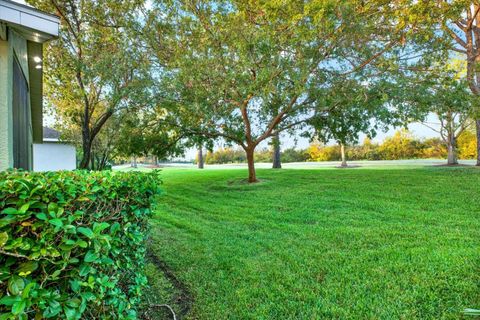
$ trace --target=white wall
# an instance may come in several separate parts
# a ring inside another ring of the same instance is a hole
[[[72,170],[76,169],[76,152],[75,147],[70,145],[59,143],[53,143],[45,142],[42,144],[33,144],[33,171],[49,171],[68,170]]]

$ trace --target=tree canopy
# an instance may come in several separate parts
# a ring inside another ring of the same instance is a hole
[[[169,76],[164,82],[170,93],[166,100],[173,104],[179,125],[193,134],[209,138],[221,138],[241,146],[245,151],[249,160],[249,181],[256,181],[253,159],[253,152],[259,143],[283,131],[301,127],[313,116],[328,116],[332,109],[316,102],[326,90],[335,90],[342,81],[369,79],[374,81],[379,69],[391,65],[391,60],[402,54],[408,55],[404,47],[406,39],[414,28],[416,19],[399,21],[397,14],[403,8],[401,3],[390,4],[383,1],[290,1],[286,3],[275,1],[233,1],[156,1],[146,21],[146,32],[155,32],[161,28],[165,33],[161,40],[152,36],[145,38],[153,51],[170,71]],[[168,57],[162,52],[167,47]],[[353,90],[350,97],[356,99]]]

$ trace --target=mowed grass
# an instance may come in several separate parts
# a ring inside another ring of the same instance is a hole
[[[480,307],[480,170],[473,168],[418,168],[295,170],[257,170],[261,183],[250,185],[244,183],[246,170],[194,170],[166,169],[163,174],[165,192],[159,200],[153,226],[150,250],[187,286],[194,301],[187,319],[455,319],[470,318],[462,313],[464,308]],[[162,281],[163,273],[150,270],[151,282]],[[158,303],[168,302],[169,297],[160,295]]]

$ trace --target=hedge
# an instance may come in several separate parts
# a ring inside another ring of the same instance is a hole
[[[150,173],[88,172],[81,171],[69,172],[34,173],[9,171],[0,173],[0,319],[135,319],[143,287],[147,284],[144,272],[145,252],[145,240],[148,218],[151,212],[150,204],[153,196],[159,193],[159,178],[157,172]]]

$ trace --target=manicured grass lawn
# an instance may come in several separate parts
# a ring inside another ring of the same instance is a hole
[[[192,319],[450,319],[469,318],[461,314],[464,308],[480,306],[480,171],[474,168],[418,168],[291,170],[259,170],[258,175],[263,182],[252,186],[242,183],[246,170],[214,170],[166,169],[163,174],[165,194],[160,198],[156,215],[152,222],[153,230],[150,249],[188,289],[194,301],[187,318]],[[163,273],[150,265],[150,279],[160,292],[158,303],[169,302]]]

